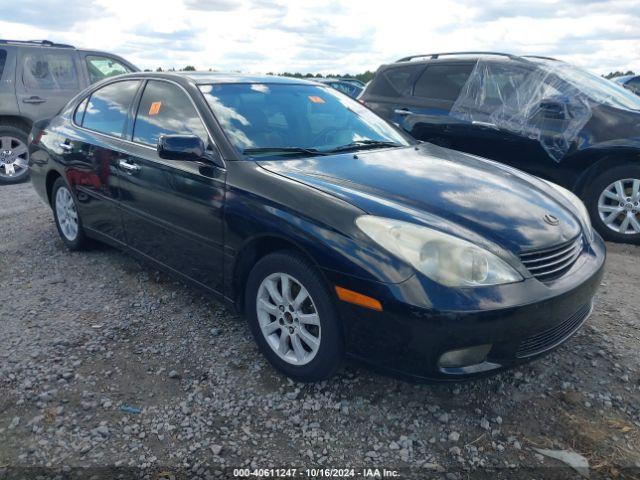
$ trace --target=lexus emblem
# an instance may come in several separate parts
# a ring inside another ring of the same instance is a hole
[[[557,226],[560,223],[558,218],[550,214],[545,214],[543,218],[546,223],[553,226]]]

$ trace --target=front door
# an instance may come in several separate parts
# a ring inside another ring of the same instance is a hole
[[[129,246],[137,252],[217,293],[222,293],[223,235],[222,213],[225,191],[225,170],[210,163],[161,159],[155,151],[160,134],[194,134],[200,136],[206,144],[213,145],[189,95],[176,84],[166,81],[148,80],[144,88],[130,134],[133,142],[128,148],[130,155],[119,162],[119,174],[124,226]]]

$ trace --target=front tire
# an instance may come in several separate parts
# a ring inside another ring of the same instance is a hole
[[[250,272],[245,291],[245,310],[248,322],[255,340],[267,360],[278,370],[295,381],[314,382],[330,378],[340,366],[344,356],[344,343],[341,325],[333,298],[322,277],[312,265],[297,254],[286,252],[277,252],[263,257]]]
[[[586,192],[585,202],[590,214],[593,226],[604,239],[615,242],[640,244],[640,165],[622,165],[606,171],[601,174],[592,181]]]
[[[69,249],[74,251],[86,249],[89,245],[89,241],[83,232],[81,219],[77,205],[77,201],[71,189],[62,178],[58,178],[53,185],[51,197],[55,223],[62,240]]]

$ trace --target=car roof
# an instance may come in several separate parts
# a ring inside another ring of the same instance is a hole
[[[317,85],[317,82],[296,78],[271,75],[257,75],[237,73],[213,72],[183,71],[177,72],[171,71],[169,72],[141,72],[137,74],[128,74],[138,76],[143,75],[149,78],[164,78],[171,79],[180,78],[189,80],[197,84],[236,83],[250,83],[261,84],[265,83],[278,84],[300,84]]]

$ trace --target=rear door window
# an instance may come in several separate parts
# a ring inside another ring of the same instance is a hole
[[[2,49],[0,49],[0,78],[1,80],[4,69],[5,64],[7,56],[7,54],[6,50]]]
[[[169,82],[149,80],[145,88],[138,109],[134,126],[133,138],[135,142],[156,146],[161,134],[190,134],[199,136],[206,145],[208,141],[208,136],[200,118],[188,95],[176,85]]]
[[[131,69],[115,59],[103,56],[91,55],[86,55],[86,62],[87,68],[89,75],[90,83],[95,83],[106,78],[131,72]]]
[[[24,85],[27,90],[78,90],[80,86],[76,65],[74,61],[74,54],[71,52],[58,52],[45,49],[40,49],[37,51],[30,51],[25,53],[23,57],[23,81]]]
[[[82,122],[83,127],[95,131],[117,137],[121,137],[124,129],[130,106],[141,81],[135,80],[112,83],[97,90],[90,97],[84,115]]]
[[[453,64],[429,65],[418,79],[415,85],[414,92],[414,96],[424,98],[443,100],[453,102],[457,99],[462,89],[473,70],[474,64],[470,63],[464,64]]]

